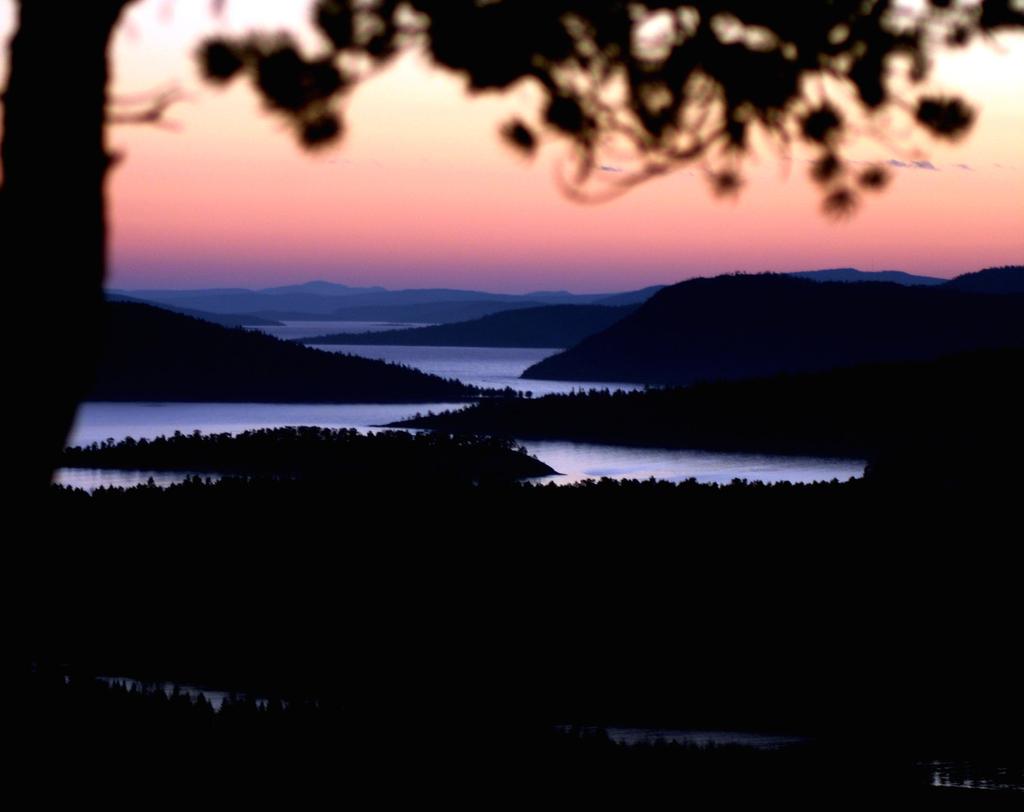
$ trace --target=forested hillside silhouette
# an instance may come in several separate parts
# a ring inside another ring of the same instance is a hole
[[[879,736],[864,741],[812,740],[775,749],[673,743],[616,743],[602,727],[529,723],[497,716],[457,725],[422,727],[415,718],[368,718],[343,688],[318,697],[233,695],[215,708],[207,698],[173,688],[94,678],[86,673],[36,662],[15,680],[19,710],[29,722],[18,756],[28,756],[26,777],[37,783],[37,797],[71,800],[101,786],[107,802],[114,805],[160,792],[161,801],[187,801],[197,793],[216,796],[209,785],[225,786],[235,802],[321,803],[325,794],[341,802],[356,802],[368,793],[381,801],[409,804],[437,798],[456,805],[529,800],[541,796],[553,802],[594,806],[659,806],[665,803],[762,803],[767,799],[785,801],[788,808],[819,808],[823,800],[861,804],[880,797],[920,808],[1012,808],[1015,794],[989,790],[950,790],[930,786],[933,770],[914,749]],[[61,781],[46,781],[59,763]],[[1002,780],[1020,780],[1015,769]],[[169,780],[170,765],[180,765]]]
[[[162,309],[221,325],[228,328],[247,326],[282,326],[282,322],[255,315],[220,313],[182,307],[169,303],[156,303],[115,293],[107,292],[104,298],[109,302],[124,302],[156,306]]]
[[[336,483],[254,478],[86,492],[54,488],[42,525],[49,535],[33,551],[40,564],[25,571],[26,586],[37,599],[31,648],[46,661],[78,664],[87,673],[168,679],[266,695],[343,695],[342,703],[393,731],[401,720],[429,739],[434,731],[470,730],[471,741],[483,747],[488,724],[512,734],[528,723],[615,723],[789,731],[903,745],[910,750],[961,757],[1016,752],[1024,711],[1016,646],[1016,550],[990,528],[1011,527],[1015,508],[1004,492],[966,492],[954,498],[908,482],[893,488],[867,480],[809,485],[736,483],[728,486],[608,480],[564,487],[501,483],[451,485],[395,476],[386,489],[375,481]]]
[[[946,287],[967,292],[1007,294],[1024,294],[1024,266],[1016,265],[984,269],[980,271],[961,275],[948,282]]]
[[[734,275],[688,280],[661,291],[635,313],[571,349],[537,363],[523,373],[525,378],[679,384],[716,379],[739,379],[785,372],[812,372],[863,363],[930,359],[965,350],[1024,346],[1024,296],[981,296],[939,287],[912,287],[880,283],[867,285],[817,282],[774,274]]]
[[[108,303],[109,324],[104,352],[89,400],[128,401],[279,402],[407,402],[469,399],[478,389],[401,366],[368,359],[313,350],[252,331],[229,329],[144,304]]]
[[[1024,450],[1024,430],[1019,419],[1018,385],[1024,374],[1024,350],[1007,349],[954,355],[936,361],[867,365],[819,373],[807,373],[634,392],[596,391],[549,395],[540,398],[483,401],[466,410],[414,418],[394,425],[454,432],[485,433],[521,438],[556,439],[640,446],[846,457],[872,460],[870,474],[912,482],[983,487],[1018,478],[1019,461]]]
[[[372,481],[380,485],[394,479],[401,481],[427,480],[435,483],[471,482],[491,478],[512,479],[556,473],[548,466],[531,457],[512,441],[485,437],[450,437],[444,434],[389,431],[364,433],[307,426],[252,430],[234,434],[176,433],[170,437],[98,443],[64,450],[62,465],[73,467],[227,473],[288,476],[323,479]]]

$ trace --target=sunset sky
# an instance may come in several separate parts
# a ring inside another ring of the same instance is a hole
[[[497,130],[514,112],[529,112],[529,88],[468,98],[459,79],[410,56],[356,90],[346,106],[346,136],[340,145],[314,153],[302,151],[282,122],[266,114],[254,94],[242,82],[220,91],[199,80],[193,53],[201,37],[221,31],[241,32],[253,27],[307,29],[308,2],[231,2],[220,20],[209,13],[209,0],[145,0],[129,13],[117,34],[114,51],[115,94],[131,94],[178,85],[188,96],[169,113],[174,129],[139,126],[113,128],[110,143],[123,157],[110,182],[112,229],[110,286],[119,288],[228,286],[255,287],[320,278],[347,284],[398,287],[445,286],[516,292],[540,289],[620,290],[724,271],[794,270],[846,266],[950,276],[988,266],[1024,262],[1024,36],[942,56],[933,83],[949,90],[960,90],[980,108],[981,118],[968,139],[952,147],[921,140],[907,152],[869,140],[857,147],[863,160],[928,160],[935,168],[896,168],[889,189],[869,198],[852,219],[838,223],[819,214],[820,192],[808,182],[800,156],[787,163],[765,151],[747,168],[747,183],[738,201],[716,199],[698,169],[654,180],[611,203],[582,205],[568,201],[553,179],[567,146],[550,143],[530,162],[505,147]],[[0,32],[6,40],[13,26],[13,1],[0,0]]]

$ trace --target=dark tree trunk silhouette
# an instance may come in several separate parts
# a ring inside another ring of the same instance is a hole
[[[111,160],[104,141],[108,75],[107,47],[121,11],[134,0],[92,0],[65,4],[20,0],[18,27],[9,47],[9,77],[5,94],[2,150],[3,176],[0,209],[8,282],[24,295],[12,305],[46,315],[46,339],[30,337],[16,348],[23,370],[16,374],[15,396],[28,405],[23,438],[28,447],[22,481],[33,490],[48,484],[81,399],[87,394],[104,333],[102,287],[106,264],[105,179]]]

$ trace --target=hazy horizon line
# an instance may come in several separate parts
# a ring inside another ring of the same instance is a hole
[[[254,292],[279,288],[301,287],[313,284],[327,284],[359,289],[376,289],[391,292],[434,289],[477,292],[502,295],[527,295],[535,293],[566,293],[574,295],[589,295],[614,294],[639,290],[660,285],[667,286],[692,279],[707,278],[736,274],[759,274],[772,273],[787,274],[824,271],[851,270],[866,274],[905,273],[910,276],[951,280],[962,274],[982,270],[982,267],[951,274],[937,273],[923,274],[904,271],[897,268],[889,268],[877,270],[864,270],[851,265],[834,265],[796,270],[761,269],[757,270],[743,269],[709,273],[697,273],[677,278],[673,281],[664,281],[612,289],[606,287],[584,290],[578,288],[562,287],[541,288],[531,287],[498,290],[487,287],[466,287],[440,282],[433,284],[429,283],[416,287],[404,286],[390,287],[385,283],[364,283],[344,281],[319,276],[296,282],[284,280],[270,284],[260,283],[249,287],[237,284],[218,284],[214,282],[199,286],[176,286],[168,285],[128,286],[121,282],[117,286],[103,285],[106,292],[129,291],[140,291],[144,292],[167,291],[242,290]]]

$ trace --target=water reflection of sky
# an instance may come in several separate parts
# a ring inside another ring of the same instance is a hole
[[[469,385],[502,389],[507,388],[539,395],[569,392],[582,389],[641,389],[640,385],[557,381],[525,380],[519,377],[530,366],[560,351],[556,349],[485,347],[428,347],[345,345],[311,345],[316,349],[352,354],[375,359],[405,364],[425,372],[448,378],[455,378]]]
[[[68,444],[81,445],[128,437],[149,439],[176,432],[235,433],[251,429],[306,425],[374,431],[379,427],[411,416],[465,407],[456,403],[374,404],[177,403],[85,403],[80,409]],[[804,482],[838,479],[842,481],[863,475],[864,463],[859,461],[630,447],[534,440],[524,442],[529,451],[561,474],[540,480],[563,484],[601,477],[679,481],[691,478],[707,483],[727,483],[735,479]],[[397,362],[428,372],[479,386],[529,391],[536,395],[590,388],[615,388],[619,385],[553,381],[525,381],[518,377],[528,366],[558,351],[553,349],[513,348],[351,346],[325,345],[322,349]],[[103,485],[128,486],[146,482],[151,474],[158,486],[181,480],[185,475],[165,472],[63,471],[58,475],[61,482],[92,490]],[[338,322],[295,322],[278,329],[320,329],[327,324],[337,329]],[[360,323],[365,328],[391,325]]]
[[[739,746],[760,749],[775,749],[803,744],[811,741],[808,737],[793,735],[782,735],[744,731],[730,731],[603,726],[585,726],[577,729],[586,734],[595,734],[604,731],[613,742],[630,745],[643,744],[652,744],[660,742],[700,747],[708,747]],[[565,725],[556,728],[565,732],[570,730],[570,726]]]
[[[248,404],[198,403],[88,403],[81,406],[69,444],[84,445],[109,439],[147,438],[199,430],[205,433],[236,433],[250,429],[305,425],[378,431],[382,425],[430,411],[459,408],[464,404]],[[561,474],[535,481],[564,484],[605,477],[681,481],[694,477],[699,482],[726,484],[734,479],[805,482],[838,479],[842,481],[863,475],[864,463],[859,461],[632,447],[552,441],[525,440],[526,449]],[[64,470],[59,473],[58,482],[91,490],[101,486],[128,486],[145,483],[151,475],[159,486],[183,480],[184,474],[159,472]]]
[[[865,463],[861,461],[670,449],[626,447],[555,441],[528,440],[523,442],[530,452],[563,475],[544,478],[540,482],[552,481],[561,484],[576,482],[589,478],[646,479],[653,478],[679,482],[693,477],[697,482],[726,484],[735,479],[759,480],[766,482],[810,482],[837,479],[842,481],[863,476]]]

